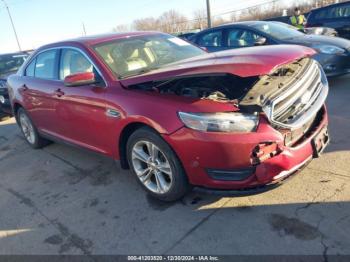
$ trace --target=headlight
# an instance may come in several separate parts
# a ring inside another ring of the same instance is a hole
[[[316,28],[314,32],[314,34],[318,35],[322,35],[324,30],[323,28]]]
[[[255,114],[247,114],[230,112],[216,113],[191,113],[179,112],[179,116],[181,120],[185,125],[187,127],[195,130],[213,132],[252,132],[256,130],[258,123],[259,116]]]
[[[339,47],[331,45],[319,45],[317,46],[313,46],[314,50],[315,49],[319,52],[325,54],[342,54],[346,51],[345,50]]]

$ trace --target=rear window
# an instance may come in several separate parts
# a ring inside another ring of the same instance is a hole
[[[50,50],[39,54],[36,59],[35,72],[35,77],[39,78],[48,79],[55,79],[56,77],[55,71],[56,57],[57,50]]]
[[[56,49],[54,50],[49,50],[38,54],[30,63],[26,68],[25,71],[25,75],[30,77],[34,77],[44,79],[57,79],[57,58],[58,50]]]
[[[30,66],[27,66],[25,73],[26,76],[34,77],[35,75],[35,67],[36,59],[35,59],[28,65]]]

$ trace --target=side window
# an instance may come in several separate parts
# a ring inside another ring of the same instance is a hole
[[[33,77],[35,76],[35,69],[36,59],[37,58],[33,59],[31,63],[27,66],[25,73],[26,76]]]
[[[216,31],[213,31],[209,33],[203,35],[199,37],[198,43],[200,46],[209,47],[221,47],[222,45],[222,31],[220,30]]]
[[[256,41],[256,40],[261,36],[249,30],[237,29],[232,29],[228,31],[228,43],[227,43],[229,47],[236,47],[238,48],[243,47],[247,47],[254,46]]]
[[[338,6],[324,9],[315,14],[315,19],[319,20],[326,19],[332,19],[341,18],[350,17],[350,4],[348,5]]]
[[[336,18],[341,18],[350,17],[350,4],[346,5],[336,8],[335,15]]]
[[[56,79],[56,64],[57,50],[50,50],[39,54],[36,58],[35,71],[35,77],[45,79]]]
[[[66,76],[78,73],[89,72],[93,72],[93,66],[85,56],[80,52],[76,50],[70,49],[63,49],[61,55],[60,72],[59,76],[60,80],[64,80]]]

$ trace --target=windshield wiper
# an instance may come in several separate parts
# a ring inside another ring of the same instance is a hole
[[[119,78],[117,79],[124,79],[130,77],[136,76],[148,73],[155,70],[159,68],[160,67],[152,67],[154,68],[149,68],[140,70],[133,73],[117,77]]]

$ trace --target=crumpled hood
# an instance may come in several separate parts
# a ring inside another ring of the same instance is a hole
[[[316,52],[308,47],[287,45],[273,45],[275,46],[254,47],[244,48],[213,53],[209,53],[189,59],[183,60],[176,63],[170,64],[161,68],[142,75],[128,78],[121,80],[123,85],[127,86],[144,82],[161,80],[180,76],[204,74],[217,73],[226,73],[236,75],[242,77],[258,76],[268,74],[276,68],[280,66],[305,57],[314,55]]]
[[[291,44],[297,44],[309,46],[311,47],[315,45],[322,45],[320,44],[327,45],[334,45],[338,47],[346,49],[350,48],[350,40],[344,39],[345,38],[336,37],[321,35],[304,35],[299,37],[291,39],[289,39],[284,41]]]

